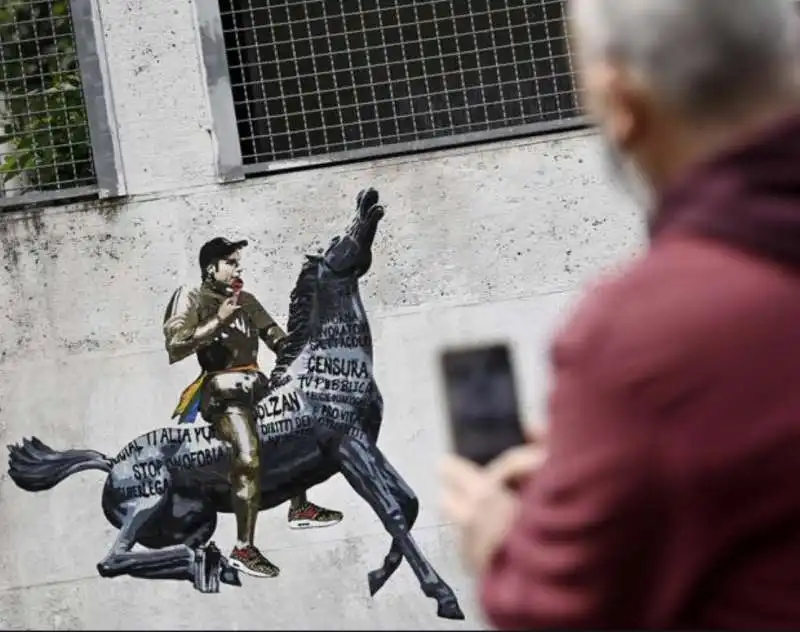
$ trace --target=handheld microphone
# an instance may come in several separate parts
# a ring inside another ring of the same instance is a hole
[[[238,304],[239,297],[239,293],[240,293],[243,287],[243,280],[237,277],[231,282],[231,286],[233,291],[234,304]]]

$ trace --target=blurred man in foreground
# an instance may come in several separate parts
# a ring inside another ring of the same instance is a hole
[[[514,449],[483,470],[453,456],[444,464],[443,510],[461,530],[466,558],[481,578],[481,602],[490,621],[501,628],[681,628],[800,629],[800,111],[796,81],[796,18],[789,0],[572,0],[570,18],[588,109],[597,121],[619,179],[654,197],[648,202],[649,248],[620,274],[595,286],[557,337],[550,351],[554,378],[544,444]],[[506,483],[516,478],[521,485],[513,492]]]

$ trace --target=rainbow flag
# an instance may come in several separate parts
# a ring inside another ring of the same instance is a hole
[[[188,423],[193,423],[198,415],[200,406],[200,398],[204,381],[207,376],[207,373],[202,373],[197,379],[184,389],[180,397],[179,402],[172,415],[172,418],[179,417],[178,424]]]

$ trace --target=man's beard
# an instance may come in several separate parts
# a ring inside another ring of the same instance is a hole
[[[612,182],[619,186],[645,214],[646,221],[650,224],[653,219],[654,209],[652,192],[636,168],[613,141],[601,131],[600,136],[604,157],[605,165]]]

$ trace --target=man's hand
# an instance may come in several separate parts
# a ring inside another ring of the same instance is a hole
[[[494,460],[487,465],[486,470],[488,474],[501,484],[514,489],[539,469],[544,461],[546,454],[544,445],[539,443],[529,443],[508,449]]]
[[[518,511],[517,496],[483,468],[464,458],[451,455],[445,459],[441,469],[443,488],[441,503],[443,513],[460,531],[462,553],[468,569],[480,574],[488,564],[497,547],[505,537]]]
[[[237,304],[235,297],[229,297],[223,301],[218,310],[217,315],[221,322],[226,322],[237,310],[241,309],[241,305]]]
[[[441,505],[444,514],[459,529],[466,563],[475,573],[482,573],[510,529],[519,509],[519,500],[512,488],[538,470],[545,458],[544,446],[539,441],[510,449],[482,468],[467,460],[453,455],[446,457],[441,469],[443,485]]]

